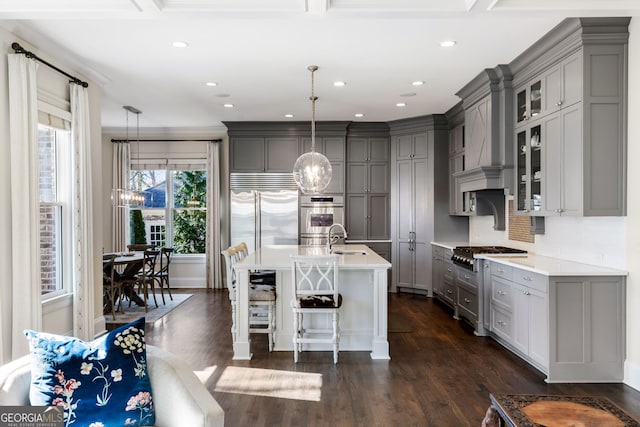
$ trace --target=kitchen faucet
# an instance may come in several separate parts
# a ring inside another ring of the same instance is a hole
[[[347,232],[345,228],[342,224],[338,223],[334,223],[329,227],[327,237],[327,245],[329,253],[331,253],[332,249],[332,245],[337,242],[340,238],[340,237],[336,235],[332,236],[332,231],[334,227],[337,227],[341,229],[343,233],[343,237],[346,241],[347,236]]]

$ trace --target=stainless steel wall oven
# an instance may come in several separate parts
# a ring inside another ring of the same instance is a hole
[[[323,245],[327,243],[327,234],[330,226],[335,223],[344,224],[344,200],[343,196],[314,195],[314,196],[305,195],[300,197],[300,245]]]

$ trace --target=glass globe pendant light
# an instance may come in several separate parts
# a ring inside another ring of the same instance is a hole
[[[311,91],[312,111],[311,134],[311,151],[303,154],[296,160],[293,169],[293,178],[303,194],[309,194],[322,193],[330,183],[332,175],[332,168],[328,159],[322,154],[315,151],[315,103],[318,99],[314,94],[314,73],[319,67],[312,65],[307,68],[311,73]]]

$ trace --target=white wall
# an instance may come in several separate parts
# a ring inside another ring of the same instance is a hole
[[[10,204],[11,196],[11,175],[8,93],[7,56],[4,54],[0,56],[0,196],[4,203],[0,204],[0,264],[0,361],[10,359],[11,334],[12,266],[12,239],[21,237],[12,235],[11,226],[12,215],[20,215],[20,212],[12,212]],[[18,41],[25,49],[32,51],[45,60],[88,82],[89,90],[91,141],[93,148],[92,161],[94,208],[94,228],[93,232],[94,252],[100,254],[102,243],[102,210],[99,201],[102,197],[101,183],[102,167],[100,147],[101,123],[101,90],[98,86],[70,68],[60,63],[24,40],[18,38],[4,29],[0,29],[0,52],[12,52],[11,43]],[[56,333],[69,333],[73,331],[72,314],[72,301],[69,296],[43,305],[43,313],[42,324],[43,330]],[[94,295],[94,311],[97,328],[104,324],[102,316],[102,291],[99,287]],[[101,263],[97,255],[94,267],[94,282],[101,286]],[[44,70],[37,73],[43,80],[52,78]],[[45,88],[56,94],[60,95],[60,87],[53,86]]]
[[[470,219],[470,242],[483,244],[494,243],[525,249],[538,254],[626,270],[629,274],[627,281],[627,358],[625,366],[625,383],[640,390],[640,310],[636,309],[640,306],[640,166],[640,124],[640,81],[636,78],[640,73],[640,17],[632,19],[629,29],[630,33],[629,50],[628,159],[627,196],[628,208],[626,217],[575,218],[571,217],[549,217],[545,219],[545,234],[536,236],[536,244],[530,244],[508,240],[507,231],[493,231],[493,217],[478,217]]]

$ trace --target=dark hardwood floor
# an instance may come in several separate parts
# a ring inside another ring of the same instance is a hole
[[[252,361],[233,361],[230,330],[230,306],[226,291],[185,290],[195,295],[149,328],[147,332],[147,342],[179,355],[206,381],[206,386],[225,411],[225,425],[233,426],[479,426],[489,404],[489,393],[504,394],[546,394],[606,396],[632,416],[640,420],[640,392],[622,384],[548,384],[544,382],[544,375],[519,359],[490,338],[474,336],[467,327],[452,318],[450,312],[432,299],[405,294],[389,294],[389,310],[402,319],[401,332],[389,332],[391,361],[372,361],[367,352],[340,352],[338,365],[333,365],[331,352],[302,353],[299,363],[294,364],[292,352],[268,352],[266,335],[252,335]]]

